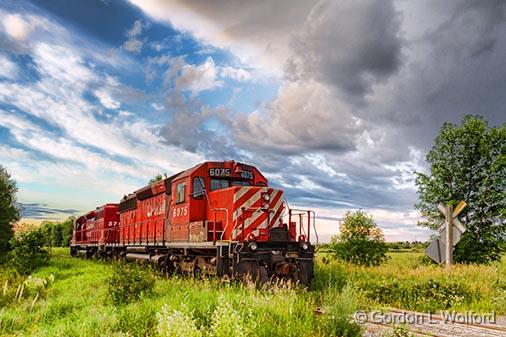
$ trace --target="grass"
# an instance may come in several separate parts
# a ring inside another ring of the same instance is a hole
[[[450,272],[440,267],[420,264],[420,252],[390,253],[391,259],[380,267],[360,267],[337,261],[322,263],[320,254],[316,266],[316,276],[312,290],[289,289],[281,285],[261,291],[249,286],[225,283],[215,279],[198,280],[179,276],[170,278],[156,276],[154,291],[129,304],[115,306],[108,294],[108,280],[115,270],[110,263],[71,258],[65,249],[54,249],[49,266],[37,269],[29,283],[0,271],[0,336],[180,336],[184,335],[193,336],[331,336],[340,335],[355,336],[361,333],[357,325],[348,323],[350,316],[357,308],[364,309],[395,307],[414,310],[434,310],[453,309],[458,311],[473,310],[479,312],[495,311],[504,315],[506,308],[506,258],[500,263],[484,266],[454,266]],[[20,297],[18,289],[23,283],[25,289]],[[3,288],[6,279],[10,279],[4,295]],[[40,279],[47,281],[41,285]]]
[[[156,277],[155,288],[152,294],[130,304],[115,306],[108,294],[107,281],[114,271],[111,264],[98,261],[91,261],[69,257],[66,250],[55,249],[49,265],[40,269],[32,276],[47,279],[54,277],[54,283],[48,285],[44,295],[32,307],[33,297],[28,296],[19,301],[8,303],[0,315],[0,335],[17,336],[128,336],[172,336],[159,322],[174,321],[178,323],[192,321],[203,336],[226,336],[229,328],[234,328],[245,335],[264,336],[335,336],[339,329],[349,330],[349,336],[359,335],[359,327],[348,322],[348,317],[356,310],[353,289],[332,293],[321,298],[311,291],[290,289],[280,286],[264,291],[257,291],[254,287],[224,283],[219,280],[201,280],[184,277]],[[317,307],[324,307],[327,311],[339,315],[331,319],[314,313]],[[176,335],[181,336],[182,330],[178,330]]]
[[[488,265],[452,265],[451,270],[435,265],[426,265],[420,261],[424,253],[416,252],[397,252],[389,253],[390,258],[388,262],[378,267],[360,267],[338,261],[332,261],[327,264],[317,263],[317,275],[315,287],[319,290],[333,283],[336,288],[349,283],[353,284],[357,287],[360,298],[359,305],[363,308],[393,307],[419,311],[436,311],[445,310],[485,312],[494,311],[498,314],[506,314],[506,256],[499,262]]]

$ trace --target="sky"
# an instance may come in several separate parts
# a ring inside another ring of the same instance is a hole
[[[413,207],[417,200],[413,171],[428,171],[425,158],[443,122],[459,123],[467,113],[484,116],[492,127],[506,123],[506,1],[466,1],[349,0],[331,1],[297,0],[285,1],[117,0],[32,1],[4,0],[0,2],[0,162],[19,184],[18,198],[25,222],[61,218],[86,211],[107,202],[114,202],[145,184],[158,173],[173,174],[206,160],[237,160],[256,165],[274,186],[284,188],[290,205],[314,209],[318,214],[317,228],[322,242],[338,232],[339,221],[348,210],[362,209],[373,215],[388,240],[425,240],[432,233],[416,225],[420,215]]]

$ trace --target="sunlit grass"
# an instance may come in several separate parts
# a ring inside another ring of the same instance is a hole
[[[34,289],[27,290],[16,299],[16,290],[26,279],[13,278],[4,271],[0,273],[0,335],[17,336],[156,336],[163,326],[160,322],[191,319],[202,336],[217,336],[226,334],[228,330],[250,336],[332,336],[350,328],[349,335],[356,335],[355,327],[346,325],[350,315],[357,307],[362,309],[396,307],[414,310],[439,310],[447,308],[459,311],[470,310],[485,312],[495,310],[499,315],[506,312],[506,258],[500,263],[483,266],[453,266],[450,272],[443,267],[420,263],[421,252],[406,252],[390,253],[389,262],[377,267],[360,267],[338,261],[323,263],[321,254],[317,259],[315,279],[311,290],[293,289],[280,285],[261,290],[235,283],[230,284],[217,279],[196,279],[180,276],[166,278],[157,274],[154,293],[128,305],[114,306],[108,294],[107,280],[113,273],[111,262],[71,258],[66,249],[54,249],[49,266],[39,269],[31,277],[49,280],[54,276],[54,281],[38,291],[38,298]],[[5,295],[2,287],[8,279]],[[236,317],[227,321],[226,317]]]

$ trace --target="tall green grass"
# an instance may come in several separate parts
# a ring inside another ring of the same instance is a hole
[[[349,321],[356,308],[355,290],[350,286],[341,292],[331,291],[324,293],[292,288],[281,285],[258,291],[254,286],[235,283],[229,284],[217,279],[197,279],[181,276],[166,278],[156,274],[154,290],[127,304],[114,305],[108,292],[108,282],[114,274],[113,264],[72,258],[64,251],[54,250],[50,265],[40,269],[32,276],[42,278],[54,277],[54,282],[47,287],[47,294],[31,308],[31,299],[25,298],[21,302],[8,304],[0,316],[0,334],[18,336],[179,336],[183,334],[182,326],[189,327],[188,335],[217,336],[233,335],[256,336],[359,336],[362,328]]]
[[[0,270],[0,335],[5,336],[253,336],[359,336],[362,328],[349,320],[357,308],[364,310],[382,307],[395,307],[421,311],[451,309],[459,311],[470,310],[485,312],[496,311],[499,315],[506,312],[506,261],[486,266],[454,266],[449,273],[443,267],[423,265],[419,261],[420,253],[406,252],[392,254],[388,263],[377,267],[360,267],[338,261],[323,263],[318,257],[312,289],[294,289],[281,284],[260,291],[253,286],[224,282],[218,279],[197,279],[181,276],[166,278],[155,273],[153,291],[142,291],[130,301],[113,303],[109,289],[110,281],[118,275],[113,263],[71,258],[66,250],[54,249],[49,265],[32,274],[31,282]],[[23,293],[19,295],[20,287],[24,285]]]
[[[422,252],[400,252],[390,254],[391,259],[386,263],[377,267],[361,267],[338,261],[332,261],[326,264],[320,262],[316,264],[316,279],[314,285],[316,291],[321,291],[330,285],[338,290],[347,284],[353,284],[357,289],[360,300],[359,304],[362,308],[391,307],[420,311],[437,311],[449,309],[460,311],[472,310],[478,312],[489,312],[494,311],[498,314],[506,314],[506,256],[499,262],[487,265],[454,265],[448,271],[445,267],[434,265],[426,265],[421,262]]]

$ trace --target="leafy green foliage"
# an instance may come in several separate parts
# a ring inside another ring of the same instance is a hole
[[[152,294],[155,282],[155,278],[152,273],[143,269],[138,265],[134,263],[118,263],[113,266],[113,274],[107,279],[108,291],[114,305],[124,305],[138,300],[142,297]]]
[[[37,228],[23,233],[17,233],[10,241],[11,250],[9,253],[9,264],[19,273],[23,275],[28,275],[36,269],[46,265],[49,260],[49,251],[44,246],[44,236],[41,230]]]
[[[9,248],[9,241],[13,235],[12,224],[18,220],[20,216],[19,211],[16,207],[16,199],[15,195],[17,191],[17,187],[15,181],[11,177],[4,167],[0,166],[0,263],[4,262],[4,259],[7,255]]]
[[[151,185],[156,183],[162,180],[163,180],[164,176],[161,174],[157,174],[156,176],[151,179],[150,178],[149,184]]]
[[[65,221],[61,222],[43,221],[41,225],[41,229],[44,234],[45,241],[45,245],[49,247],[65,247],[69,246],[72,237],[73,225],[76,217],[68,217]]]
[[[353,213],[348,211],[343,219],[343,223],[340,228],[340,235],[337,237],[333,237],[329,248],[333,252],[335,256],[343,260],[356,264],[369,266],[374,265],[378,265],[386,261],[388,248],[384,241],[384,238],[380,228],[376,224],[371,216],[360,210]]]
[[[506,125],[496,128],[489,128],[486,121],[482,117],[466,116],[460,126],[448,123],[443,125],[432,149],[427,155],[426,160],[430,165],[430,174],[416,172],[416,183],[418,190],[419,202],[415,205],[426,219],[418,224],[435,230],[444,218],[437,208],[439,203],[456,205],[460,200],[466,201],[467,206],[459,216],[463,224],[467,227],[467,231],[456,248],[454,258],[456,262],[487,262],[499,259],[500,249],[500,243],[506,235]]]
[[[387,248],[388,246],[389,251],[416,251],[427,248],[427,243],[425,242],[413,241],[415,242],[404,241],[400,241],[398,242],[386,242]]]

